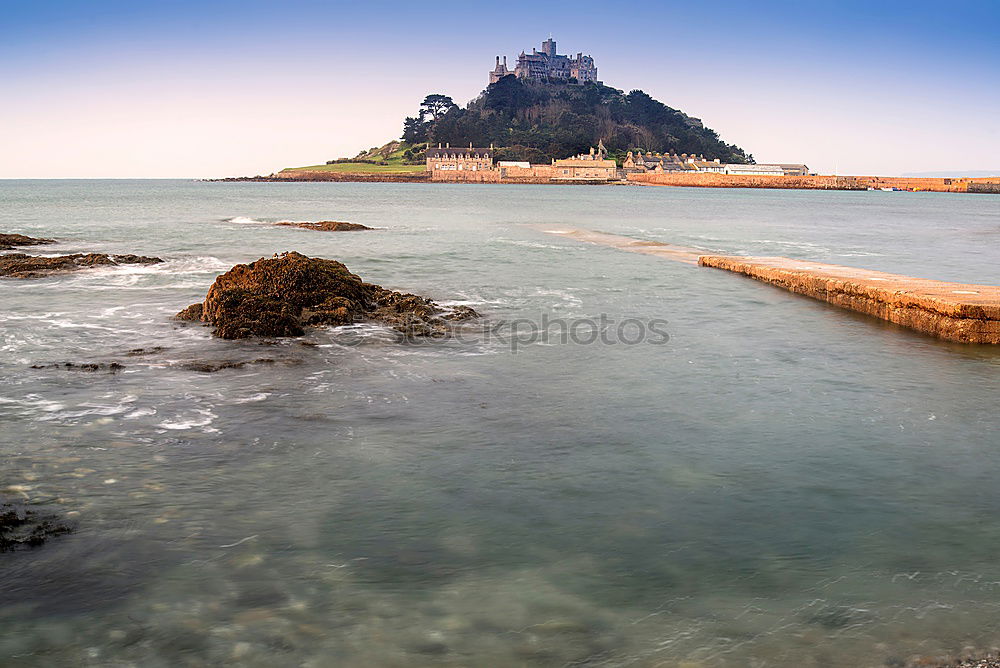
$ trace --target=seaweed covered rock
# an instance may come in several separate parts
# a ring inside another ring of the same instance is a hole
[[[360,224],[354,223],[335,221],[320,221],[316,222],[280,222],[275,224],[279,226],[290,226],[319,231],[349,231],[372,230],[373,228]]]
[[[181,319],[201,321],[215,326],[213,334],[224,339],[238,339],[256,336],[274,337],[299,336],[310,326],[338,326],[364,320],[381,321],[404,333],[421,336],[442,336],[447,333],[448,320],[476,317],[476,312],[468,308],[450,311],[423,297],[393,291],[365,282],[341,263],[333,260],[307,257],[295,251],[237,266],[216,279],[202,304],[191,305],[177,315]]]
[[[0,552],[7,552],[22,548],[32,548],[42,545],[48,538],[72,532],[71,527],[61,522],[56,516],[21,504],[0,502]]]
[[[95,372],[101,370],[106,370],[110,373],[115,373],[125,368],[122,364],[117,362],[105,363],[90,362],[84,363],[64,362],[62,363],[36,364],[30,366],[31,369],[56,369],[89,372]]]
[[[0,233],[0,250],[8,250],[20,246],[28,246],[50,244],[55,243],[53,239],[35,238],[20,234],[12,234]]]
[[[37,278],[56,273],[68,272],[98,266],[112,266],[128,264],[151,264],[163,262],[161,258],[132,255],[115,255],[91,253],[48,257],[27,255],[20,252],[0,256],[0,276],[16,278]]]

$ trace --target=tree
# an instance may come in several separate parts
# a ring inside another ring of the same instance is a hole
[[[419,118],[411,117],[404,118],[402,141],[413,144],[427,141],[427,134],[430,121],[423,121]]]
[[[501,154],[506,159],[527,159],[540,162],[586,152],[600,141],[617,157],[630,147],[641,146],[644,151],[702,154],[709,159],[719,158],[724,162],[744,163],[754,159],[737,146],[723,142],[717,133],[681,112],[662,103],[640,90],[623,91],[592,82],[576,86],[536,83],[508,76],[493,84],[464,108],[457,107],[449,96],[434,93],[423,98],[417,118],[406,118],[403,139],[412,143],[427,142],[466,146],[471,142],[478,146],[494,145],[511,149]]]
[[[424,99],[420,106],[419,118],[423,121],[426,116],[430,116],[430,121],[437,121],[439,118],[452,109],[457,107],[451,97],[441,94],[429,94]]]

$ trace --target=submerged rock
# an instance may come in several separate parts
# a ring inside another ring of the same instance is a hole
[[[0,250],[8,250],[18,246],[28,246],[50,244],[55,243],[55,239],[33,238],[25,235],[17,234],[6,234],[0,233]]]
[[[64,362],[62,363],[38,364],[31,365],[31,369],[59,369],[75,371],[94,372],[101,370],[106,370],[111,373],[115,373],[126,367],[118,362],[104,363],[84,363]]]
[[[375,229],[364,225],[355,223],[335,221],[321,221],[317,222],[280,222],[275,224],[279,226],[291,226],[320,231],[347,231],[370,230]]]
[[[303,335],[306,327],[345,325],[364,320],[382,322],[405,334],[421,336],[444,336],[448,330],[448,320],[460,320],[479,316],[469,307],[448,310],[423,297],[394,291],[364,282],[341,263],[333,260],[307,257],[296,252],[289,252],[269,258],[262,258],[252,263],[238,265],[216,279],[202,304],[193,304],[177,314],[177,318],[201,321],[215,326],[214,335],[226,339],[238,339],[256,336],[279,337]]]
[[[151,264],[163,262],[161,258],[132,255],[115,255],[91,253],[49,257],[31,256],[20,252],[0,256],[0,276],[16,278],[33,278],[42,277],[55,273],[68,272],[98,266],[114,266],[128,264]]]
[[[212,373],[227,369],[239,369],[251,365],[271,365],[279,362],[289,366],[295,366],[301,364],[302,360],[294,358],[290,358],[277,360],[272,358],[259,358],[251,360],[205,360],[186,362],[179,365],[184,369],[204,373]]]
[[[167,348],[160,346],[156,346],[149,348],[136,348],[128,350],[125,355],[129,357],[135,357],[146,356],[163,352]]]
[[[893,665],[906,666],[906,668],[1000,668],[1000,654],[995,650],[991,652],[980,652],[964,653],[958,656],[917,657],[907,662],[894,658],[892,663],[886,660],[886,665]]]
[[[61,523],[55,515],[40,512],[29,507],[19,504],[0,502],[0,552],[12,551],[21,548],[32,548],[42,545],[48,538],[69,533],[73,530],[68,525]]]

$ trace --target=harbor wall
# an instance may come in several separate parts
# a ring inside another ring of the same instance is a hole
[[[978,178],[925,178],[825,175],[807,176],[730,175],[714,173],[629,173],[626,179],[631,183],[649,185],[703,187],[798,189],[842,190],[860,190],[890,188],[912,191],[1000,193],[1000,177]]]
[[[1000,177],[974,178],[923,178],[856,176],[786,176],[730,175],[714,173],[628,173],[627,183],[639,185],[734,188],[800,189],[833,190],[866,190],[870,188],[896,188],[909,191],[923,191],[1000,194]],[[529,168],[507,167],[491,170],[436,170],[431,172],[379,173],[354,173],[296,170],[283,171],[268,177],[252,177],[227,180],[363,182],[423,182],[529,184],[607,184],[616,182],[600,179],[564,177],[557,169],[549,165],[534,165]]]

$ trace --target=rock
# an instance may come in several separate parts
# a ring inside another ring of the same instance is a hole
[[[0,502],[0,552],[7,552],[22,548],[33,548],[42,545],[48,538],[72,532],[70,527],[59,522],[57,516],[39,511],[19,504]]]
[[[37,364],[31,365],[31,369],[57,369],[88,372],[95,372],[101,370],[106,370],[110,373],[115,373],[126,367],[118,362],[112,362],[108,364],[100,363],[81,363],[65,362],[63,363]]]
[[[35,278],[42,277],[55,273],[64,273],[97,266],[114,266],[126,264],[150,264],[163,262],[161,258],[132,255],[116,255],[89,253],[50,257],[32,256],[20,252],[0,256],[0,276],[16,278]]]
[[[27,246],[49,244],[55,243],[56,240],[39,238],[34,238],[19,234],[4,234],[0,233],[0,250],[8,250],[18,246]]]
[[[161,346],[155,346],[150,348],[136,348],[128,350],[125,355],[129,357],[134,357],[145,356],[159,353],[167,349]]]
[[[478,317],[477,313],[469,307],[448,310],[423,297],[394,291],[364,282],[341,263],[333,260],[307,257],[296,252],[289,252],[269,258],[262,258],[252,263],[237,265],[214,281],[200,309],[200,321],[216,326],[213,335],[227,339],[239,339],[257,336],[270,337],[301,336],[307,327],[345,325],[364,320],[382,322],[407,335],[426,336],[445,336],[448,330],[448,321]],[[199,312],[198,305],[191,305],[179,313],[177,317],[190,320]]]
[[[321,221],[317,222],[280,222],[275,224],[279,226],[292,226],[307,229],[321,231],[349,231],[370,230],[375,229],[361,224],[335,221]]]
[[[443,655],[449,653],[449,648],[445,642],[432,638],[417,643],[412,646],[412,650],[416,653],[431,656]]]
[[[265,364],[274,364],[280,362],[288,366],[294,366],[302,363],[302,360],[291,358],[278,360],[270,358],[258,358],[253,360],[203,360],[187,362],[180,364],[181,368],[202,373],[212,373],[226,369],[237,369],[242,368],[248,365]]]
[[[907,668],[1000,668],[1000,656],[995,652],[990,652],[951,657],[921,657],[913,659],[906,664]],[[891,665],[887,661],[886,665]]]
[[[179,319],[187,321],[199,321],[202,319],[203,311],[203,307],[202,303],[195,303],[187,307],[175,316]]]

